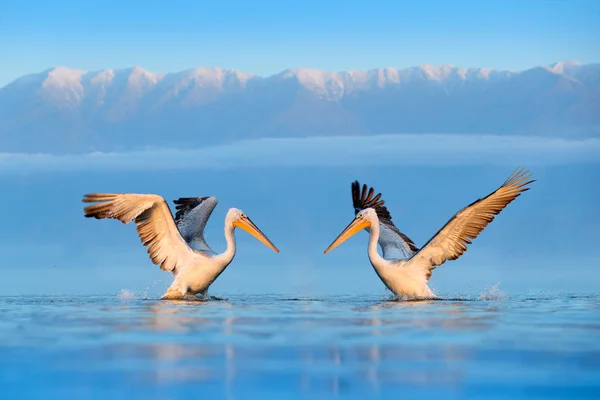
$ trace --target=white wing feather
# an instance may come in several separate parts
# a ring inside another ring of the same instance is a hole
[[[100,219],[109,218],[118,220],[126,224],[134,220],[137,225],[137,231],[143,245],[149,247],[147,251],[153,263],[166,271],[170,271],[175,274],[190,265],[199,257],[205,257],[190,248],[186,243],[178,231],[167,203],[161,196],[150,194],[96,194],[86,194],[82,200],[87,203],[98,203],[84,208],[85,216]]]
[[[443,226],[403,267],[408,268],[415,268],[423,272],[428,280],[431,276],[432,270],[446,261],[456,259],[466,252],[467,247],[494,218],[498,214],[510,203],[524,192],[530,189],[526,186],[535,180],[527,180],[532,176],[527,170],[521,169],[512,173],[502,186],[489,195],[474,202],[460,211]]]

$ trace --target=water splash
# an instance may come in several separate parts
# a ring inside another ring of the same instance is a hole
[[[488,287],[480,294],[480,300],[505,300],[508,298],[507,294],[500,290],[499,288],[500,282],[496,284]]]
[[[142,297],[142,299],[147,300],[153,297],[149,294],[149,290],[151,290],[155,288],[157,284],[162,282],[162,280],[161,279],[158,279],[154,280],[151,286],[147,286],[144,290],[141,295]]]
[[[125,289],[121,289],[121,291],[116,296],[118,300],[135,300],[136,298],[136,294],[132,291]]]

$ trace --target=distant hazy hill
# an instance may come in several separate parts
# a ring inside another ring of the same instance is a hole
[[[405,69],[388,68],[365,71],[330,72],[305,69],[287,70],[269,77],[261,77],[239,71],[216,68],[200,68],[165,74],[153,73],[140,68],[91,72],[59,67],[37,74],[23,76],[0,90],[0,151],[72,152],[94,150],[115,150],[154,146],[198,146],[251,138],[327,135],[364,135],[388,133],[486,133],[561,136],[600,136],[600,64],[581,65],[574,62],[562,62],[517,72],[427,65]]]

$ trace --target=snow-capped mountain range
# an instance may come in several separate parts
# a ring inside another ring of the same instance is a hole
[[[405,69],[383,68],[364,71],[329,72],[309,69],[295,69],[264,77],[233,70],[205,67],[167,74],[150,72],[140,68],[91,72],[61,67],[22,77],[0,89],[0,152],[48,152],[57,153],[102,150],[118,150],[158,146],[179,147],[199,146],[262,137],[289,137],[410,133],[449,133],[563,136],[600,136],[600,64],[580,64],[576,62],[561,62],[518,72],[487,69],[424,65]]]

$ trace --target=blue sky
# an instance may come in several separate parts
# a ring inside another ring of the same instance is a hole
[[[90,70],[139,66],[158,72],[175,71],[202,65],[214,65],[266,75],[291,67],[306,67],[332,70],[363,69],[388,66],[403,67],[427,63],[512,69],[518,70],[566,59],[575,59],[585,63],[600,61],[600,2],[594,0],[564,1],[430,1],[424,2],[382,1],[376,2],[324,1],[280,2],[230,0],[226,2],[182,1],[158,2],[136,1],[54,1],[5,0],[0,3],[0,87],[23,74],[37,72],[59,65]]]

